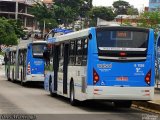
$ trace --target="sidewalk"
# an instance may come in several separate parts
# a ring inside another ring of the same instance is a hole
[[[149,109],[150,112],[150,110],[156,112],[156,113],[160,113],[160,85],[157,89],[157,87],[155,88],[155,92],[153,100],[151,101],[144,102],[140,101],[134,101],[133,103],[134,107],[142,108],[147,109]]]

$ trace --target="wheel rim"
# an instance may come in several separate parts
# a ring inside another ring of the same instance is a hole
[[[71,102],[74,100],[74,96],[73,87],[71,89]]]
[[[49,88],[49,89],[52,94],[51,83],[50,81]]]

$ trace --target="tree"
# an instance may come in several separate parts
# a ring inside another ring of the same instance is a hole
[[[90,15],[90,19],[93,20],[89,22],[91,22],[91,26],[95,26],[96,24],[97,17],[98,18],[100,18],[105,20],[108,21],[114,20],[115,15],[111,7],[93,7],[89,14]]]
[[[116,1],[112,4],[115,10],[116,15],[120,15],[127,14],[127,9],[130,8],[130,4],[129,3],[125,1],[119,0],[120,1]]]
[[[155,36],[157,36],[158,32],[159,30],[160,32],[160,26],[159,28],[160,22],[160,12],[158,11],[154,11],[150,12],[145,12],[141,14],[138,22],[138,26],[147,28],[151,28],[155,30]]]
[[[153,29],[158,28],[158,26],[160,23],[160,12],[158,11],[154,11],[150,12],[145,12],[141,14],[139,20],[140,18],[139,23],[138,25],[142,27],[153,28]]]
[[[57,21],[55,19],[51,19],[47,18],[49,19],[43,19],[39,20],[40,25],[38,26],[41,28],[43,28],[44,26],[44,20],[45,22],[45,26],[47,32],[48,32],[52,29],[57,27],[58,25]]]
[[[22,20],[21,22],[18,18],[18,20],[12,19],[8,19],[8,21],[12,26],[14,30],[16,35],[17,35],[17,38],[20,38],[24,36],[25,35],[25,31],[24,33],[22,26],[24,26],[22,24]]]
[[[54,6],[55,14],[57,22],[60,24],[64,24],[66,26],[74,21],[77,16],[76,13],[77,15],[76,11],[69,6],[65,6],[64,4],[59,5],[61,6],[55,5]]]
[[[127,9],[127,15],[138,15],[139,13],[138,14],[138,9],[133,7],[132,5],[131,7]]]
[[[39,25],[41,30],[43,30],[44,20],[46,24],[46,29],[47,27],[51,28],[52,27],[50,26],[55,27],[58,25],[56,19],[55,15],[55,11],[53,5],[49,6],[46,5],[48,4],[42,3],[35,2],[37,3],[32,7],[29,9],[29,12],[34,15],[36,20],[41,24]]]
[[[88,16],[88,10],[89,12],[92,7],[92,0],[55,0],[55,4],[54,5],[56,17],[59,23],[62,23],[60,24],[64,23],[66,27],[69,23],[70,24],[76,20],[79,19],[83,18],[87,18]]]
[[[8,20],[0,18],[0,53],[1,51],[1,46],[2,44],[7,45],[16,45],[18,43],[18,39],[13,26],[8,22]]]

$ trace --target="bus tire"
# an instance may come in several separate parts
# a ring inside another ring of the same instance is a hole
[[[132,101],[131,100],[125,101],[126,100],[122,101],[115,101],[114,103],[115,107],[124,108],[130,108],[132,104]]]
[[[12,82],[14,83],[15,82],[15,78],[13,77],[15,77],[14,74],[14,68],[12,71]]]
[[[21,69],[21,86],[25,86],[25,83],[23,82],[24,78],[23,80],[23,74]]]
[[[73,81],[71,81],[70,86],[70,103],[72,106],[76,106],[77,104],[76,99],[75,101],[75,96],[74,85]]]
[[[7,80],[10,81],[11,80],[8,68],[7,70]]]
[[[53,93],[52,90],[52,79],[50,75],[49,82],[49,91],[51,96],[54,97],[56,96],[56,93]]]

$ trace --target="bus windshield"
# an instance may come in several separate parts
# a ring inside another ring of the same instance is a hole
[[[115,50],[122,51],[120,50],[127,51],[146,51],[146,50],[148,46],[148,32],[146,31],[141,31],[125,30],[105,30],[101,29],[96,32],[97,42],[97,43],[99,50]]]
[[[37,57],[35,58],[39,57],[42,58],[43,57],[43,53],[46,46],[46,44],[32,44],[32,51],[33,57]]]

